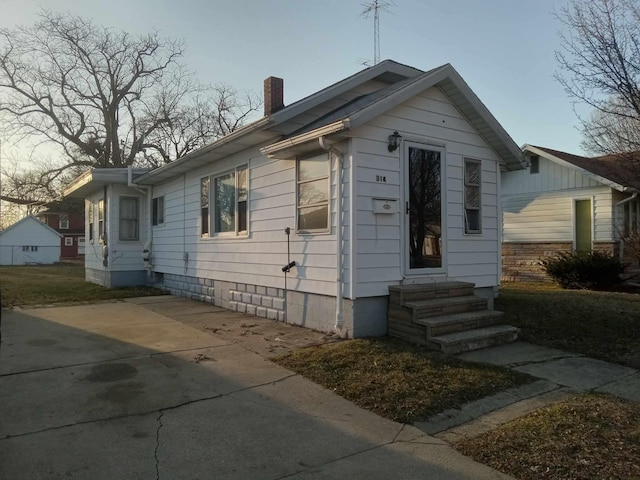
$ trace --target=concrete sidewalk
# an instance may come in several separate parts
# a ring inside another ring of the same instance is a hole
[[[412,427],[385,420],[268,361],[268,357],[305,345],[328,341],[322,334],[246,316],[175,297],[156,297],[95,305],[33,309],[3,313],[3,342],[0,348],[0,478],[13,479],[255,479],[368,478],[490,479],[510,478],[459,454],[443,441]]]
[[[465,353],[457,356],[463,360],[506,367],[535,376],[538,380],[530,384],[500,392],[495,395],[472,402],[459,409],[451,409],[424,421],[413,425],[426,433],[452,443],[465,437],[478,435],[547,405],[560,401],[580,392],[593,392],[608,393],[631,401],[640,402],[640,372],[634,369],[562,351],[521,342],[513,343]]]

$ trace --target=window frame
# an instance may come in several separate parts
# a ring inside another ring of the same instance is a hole
[[[88,228],[89,234],[89,242],[92,243],[94,242],[94,233],[95,213],[94,204],[91,200],[88,204],[87,211],[88,222],[89,230]]]
[[[61,230],[68,230],[69,228],[69,215],[67,214],[59,214],[58,223],[60,231]]]
[[[74,242],[73,241],[73,237],[64,237],[64,245],[67,246],[73,246]]]
[[[482,161],[478,159],[468,158],[464,157],[463,160],[463,215],[464,231],[465,235],[481,235],[483,230],[482,213]],[[469,207],[467,201],[467,188],[477,188],[478,194],[478,207]],[[467,164],[474,164],[478,166],[478,183],[472,183],[468,182],[467,169]],[[478,219],[478,229],[471,229],[469,224],[468,215],[469,210],[477,211]]]
[[[317,153],[312,155],[304,156],[296,158],[295,170],[296,192],[295,204],[296,208],[296,215],[295,219],[296,233],[300,235],[305,235],[328,234],[331,230],[331,163],[329,153]],[[303,208],[327,205],[326,227],[315,229],[304,229],[300,228],[300,212]],[[315,182],[326,178],[327,200],[306,205],[300,205],[300,185]],[[326,176],[324,175],[308,179],[300,180],[300,162],[318,157],[323,157],[326,164]]]
[[[248,164],[243,164],[220,173],[201,178],[201,238],[213,238],[220,237],[225,238],[248,237],[250,223],[249,218],[250,214],[249,210],[250,200],[250,170]],[[216,199],[216,180],[229,176],[233,176],[234,193],[233,204],[234,225],[233,230],[227,231],[219,231],[218,227],[218,213]],[[241,175],[238,173],[244,171],[245,186],[244,196],[240,187]],[[241,229],[242,220],[239,212],[244,211],[244,224],[245,228]],[[205,184],[207,189],[206,202],[203,193]],[[244,210],[241,209],[240,205],[244,205]],[[206,232],[204,226],[208,227]]]
[[[164,225],[165,221],[165,199],[164,195],[163,195],[152,198],[152,210],[151,214],[152,220],[152,226],[160,226]]]
[[[120,195],[118,201],[118,239],[122,242],[136,242],[140,240],[140,197],[128,195]],[[123,212],[122,208],[124,199],[130,200],[134,200],[136,208],[135,209],[136,214],[135,218],[123,218]],[[122,227],[123,221],[135,222],[135,238],[123,238],[123,229]]]
[[[538,174],[540,173],[539,169],[539,165],[540,159],[539,155],[532,155],[529,160],[529,173],[532,174]]]
[[[98,238],[100,243],[104,243],[105,237],[104,225],[105,219],[105,215],[104,208],[105,202],[104,198],[98,200],[97,207],[98,213],[97,211],[98,217]]]

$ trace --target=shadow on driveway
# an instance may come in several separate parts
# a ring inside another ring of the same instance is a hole
[[[139,301],[3,312],[3,341],[0,351],[0,479],[172,479],[389,478],[470,479],[506,477],[457,453],[444,442],[424,434],[415,428],[386,420],[360,408],[266,359],[282,324],[269,323],[275,334],[258,343],[259,333],[242,345],[230,337],[257,319],[236,314],[216,322],[232,323],[227,331],[212,333],[211,318],[217,311],[192,312],[194,326],[168,318],[159,312],[177,308],[176,314],[190,315],[172,303],[170,298],[150,305]],[[301,337],[283,335],[282,343],[316,341],[302,331]],[[264,347],[264,355],[255,352]]]

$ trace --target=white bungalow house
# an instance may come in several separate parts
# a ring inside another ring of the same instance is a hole
[[[52,264],[59,261],[61,256],[61,248],[60,243],[62,235],[32,216],[27,216],[0,232],[0,265]]]
[[[561,251],[584,251],[601,250],[617,255],[626,261],[634,261],[629,256],[629,249],[624,248],[624,238],[640,232],[640,169],[635,157],[628,154],[610,155],[588,158],[538,146],[526,145],[522,148],[528,162],[528,169],[502,173],[502,203],[504,227],[503,238],[503,279],[508,280],[546,280],[545,275],[539,264],[539,260]]]
[[[500,169],[517,170],[525,167],[521,151],[450,64],[425,72],[387,59],[288,106],[283,105],[283,80],[271,77],[265,81],[265,116],[195,152],[153,171],[94,170],[80,177],[64,194],[87,198],[86,267],[87,279],[107,286],[151,282],[178,295],[184,295],[235,310],[354,337],[386,334],[389,289],[399,285],[442,284],[452,288],[468,285],[492,304],[500,279]]]

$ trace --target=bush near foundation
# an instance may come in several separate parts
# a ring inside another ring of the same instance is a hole
[[[548,275],[562,287],[566,289],[583,289],[606,290],[621,282],[620,276],[624,267],[618,259],[605,252],[594,251],[592,252],[562,252],[550,257],[541,260],[540,264]]]

